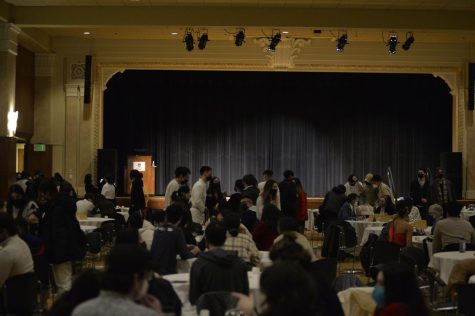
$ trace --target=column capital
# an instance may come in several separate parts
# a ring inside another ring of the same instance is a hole
[[[0,52],[8,52],[16,56],[17,54],[18,36],[21,31],[19,27],[12,23],[0,23]]]
[[[54,75],[56,56],[56,54],[52,53],[35,53],[35,76],[38,77],[42,76],[45,77],[51,77]]]

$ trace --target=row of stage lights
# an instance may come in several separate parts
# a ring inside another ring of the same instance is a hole
[[[281,40],[282,36],[279,30],[276,33],[269,37],[267,36],[269,43],[267,50],[271,52],[275,52],[277,47]],[[395,54],[397,51],[397,47],[400,43],[397,35],[391,34],[388,39],[387,42],[383,40],[387,47],[390,54]],[[194,48],[195,42],[192,29],[187,29],[183,39],[186,47],[187,51],[192,51]],[[348,39],[348,33],[343,34],[338,36],[337,40],[336,49],[337,52],[343,52],[346,45],[349,44]],[[234,42],[237,47],[242,46],[245,41],[245,37],[246,37],[244,29],[240,29],[234,33]],[[204,50],[209,39],[207,30],[202,33],[198,31],[198,47],[200,50]],[[414,36],[412,32],[407,32],[405,41],[402,46],[402,50],[408,51],[415,40]]]

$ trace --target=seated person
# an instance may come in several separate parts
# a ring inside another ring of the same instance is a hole
[[[376,209],[375,212],[376,214],[387,215],[394,215],[395,213],[395,206],[390,196],[385,196],[385,197],[381,199],[379,205]]]
[[[355,219],[356,217],[356,210],[358,197],[356,194],[352,193],[347,196],[347,200],[340,209],[338,213],[338,219],[340,220],[344,220]]]
[[[408,197],[404,198],[404,200],[408,203],[408,207],[410,207],[410,211],[408,215],[408,217],[409,223],[413,224],[417,221],[418,221],[422,220],[419,209],[415,206],[414,207],[412,198]]]
[[[297,221],[293,218],[285,216],[287,217],[281,217],[279,224],[279,231],[280,235],[274,240],[274,244],[278,243],[282,239],[287,236],[293,239],[297,243],[301,245],[303,249],[307,252],[310,257],[311,262],[316,262],[317,258],[314,251],[307,238],[303,235],[299,233],[299,229]]]
[[[428,214],[429,214],[428,223],[429,226],[432,226],[431,235],[433,235],[435,229],[436,223],[442,219],[443,219],[443,207],[438,204],[434,204],[429,207]]]
[[[359,216],[369,216],[374,215],[374,208],[368,201],[365,194],[361,194],[359,200],[359,204],[356,209],[356,215]]]
[[[253,201],[252,196],[249,192],[245,192],[242,194],[241,201],[241,218],[242,224],[246,227],[248,231],[252,232],[257,224],[258,223],[257,214],[257,209]]]
[[[393,221],[389,223],[388,236],[388,241],[396,244],[402,247],[412,247],[412,242],[413,226],[409,224],[408,220],[408,216],[413,202],[409,203],[408,201],[403,200],[397,202],[396,206],[397,216]]]
[[[226,238],[226,229],[223,223],[214,221],[210,223],[206,228],[205,233],[205,237],[207,245],[209,251],[201,253],[191,267],[190,278],[189,299],[191,304],[194,304],[201,295],[208,292],[219,291],[239,292],[248,295],[249,293],[249,288],[247,272],[247,267],[244,261],[237,256],[236,252],[225,251],[223,248]]]
[[[456,202],[446,204],[445,208],[447,213],[448,218],[438,221],[434,229],[433,246],[433,253],[443,251],[445,247],[455,244],[459,244],[460,241],[464,241],[469,244],[474,245],[475,243],[475,231],[471,224],[467,221],[460,218],[462,206]]]
[[[151,249],[152,256],[158,267],[158,272],[162,275],[177,273],[176,264],[176,258],[178,254],[183,259],[187,259],[195,257],[200,251],[196,246],[188,246],[185,241],[185,237],[183,232],[179,226],[183,217],[184,209],[178,204],[172,204],[167,208],[166,223],[158,226],[154,234]]]
[[[232,212],[227,214],[224,219],[224,223],[227,231],[227,237],[223,249],[230,251],[237,251],[239,257],[250,266],[258,266],[260,262],[260,256],[256,246],[254,242],[251,237],[247,235],[240,232],[240,219],[238,214]]]
[[[156,210],[152,210],[149,216],[149,220],[143,220],[142,228],[139,228],[140,237],[144,241],[146,245],[148,250],[150,250],[152,245],[153,238],[156,228],[160,225],[164,225],[165,223],[166,214],[164,211]]]
[[[91,213],[94,209],[95,208],[94,201],[94,197],[91,193],[87,193],[82,200],[78,200],[76,203],[77,210],[76,213],[76,217],[79,219],[84,219],[91,215]]]
[[[6,281],[12,277],[33,272],[34,268],[32,256],[28,245],[18,236],[15,221],[11,215],[0,211],[0,288],[2,288]]]
[[[148,285],[153,276],[153,262],[150,261],[148,252],[141,246],[129,244],[123,244],[113,248],[107,259],[106,268],[103,275],[101,291],[98,297],[87,301],[81,304],[74,309],[72,316],[98,316],[102,315],[115,316],[131,315],[150,316],[162,315],[162,310],[160,302],[153,296],[147,293]],[[139,305],[134,301],[141,302]]]

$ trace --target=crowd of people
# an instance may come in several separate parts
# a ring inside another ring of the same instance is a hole
[[[177,258],[185,259],[196,258],[190,269],[188,300],[192,304],[198,304],[205,294],[221,291],[232,293],[238,309],[246,315],[343,315],[342,308],[326,272],[321,270],[315,251],[304,233],[304,225],[308,217],[307,197],[303,185],[290,169],[285,171],[281,182],[274,181],[272,170],[264,170],[262,183],[250,173],[235,181],[234,193],[229,196],[221,190],[220,179],[213,175],[211,166],[202,166],[198,180],[189,188],[190,170],[186,167],[177,167],[173,178],[166,187],[163,210],[150,210],[146,206],[141,173],[135,170],[130,173],[132,183],[128,221],[116,235],[115,243],[106,259],[104,272],[84,270],[73,280],[73,261],[83,261],[87,248],[85,235],[79,224],[78,218],[94,216],[114,217],[116,188],[112,178],[106,176],[99,189],[94,185],[90,174],[84,178],[85,196],[79,199],[73,186],[58,173],[50,179],[38,173],[31,177],[24,173],[20,174],[16,183],[10,187],[6,203],[0,207],[0,285],[6,284],[17,276],[37,272],[41,266],[50,266],[60,297],[50,309],[50,315],[159,315],[166,313],[180,315],[182,303],[164,276],[177,273]],[[348,182],[335,187],[326,194],[316,221],[317,228],[323,230],[336,222],[377,214],[395,216],[388,226],[388,239],[402,247],[412,247],[413,222],[423,219],[434,225],[434,252],[448,250],[462,238],[469,244],[475,244],[475,233],[470,223],[459,218],[461,206],[456,203],[450,182],[444,176],[443,169],[438,169],[436,179],[431,183],[422,167],[411,187],[410,197],[399,200],[379,175],[367,174],[362,184],[354,174],[348,176]],[[414,276],[404,265],[396,264],[384,267],[377,276],[373,297],[377,305],[375,315],[429,315]],[[254,268],[264,269],[260,279],[260,290],[266,299],[259,302],[251,294],[247,273]],[[260,251],[269,251],[273,265],[263,268]],[[38,275],[39,280],[48,283],[48,276]]]

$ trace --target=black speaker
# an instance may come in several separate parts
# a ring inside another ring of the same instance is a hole
[[[440,154],[440,166],[445,172],[446,178],[452,182],[452,184],[456,199],[462,199],[463,174],[462,163],[462,152],[445,152]]]
[[[114,181],[117,181],[117,149],[98,149],[97,172],[97,177],[99,182],[102,179],[106,176],[112,176]]]
[[[468,96],[468,109],[472,111],[475,109],[475,63],[470,63],[469,66],[469,77]]]
[[[84,91],[84,104],[90,104],[91,100],[91,74],[92,60],[92,56],[90,55],[86,55],[85,60],[85,70]]]

